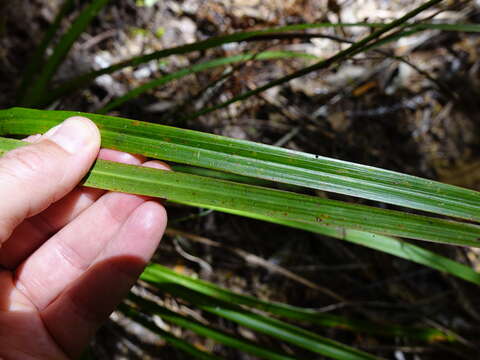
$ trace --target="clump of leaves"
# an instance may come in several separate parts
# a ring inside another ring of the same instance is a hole
[[[280,148],[203,133],[126,119],[95,114],[87,114],[101,129],[103,146],[182,164],[175,172],[168,172],[98,160],[85,180],[84,185],[98,188],[166,198],[170,201],[245,216],[324,235],[361,245],[433,268],[479,286],[480,275],[469,267],[400,238],[464,246],[480,246],[480,230],[480,193],[474,191],[394,172]],[[316,62],[298,71],[210,108],[201,109],[195,116],[203,115],[304,75],[339,63],[355,55],[420,31],[436,28],[452,31],[480,31],[478,25],[420,24],[409,22],[412,18],[442,1],[431,0],[389,24],[304,24],[236,33],[139,56],[103,69],[84,74],[61,84],[52,84],[52,79],[73,44],[95,16],[108,4],[108,0],[91,0],[54,47],[50,58],[45,54],[59,30],[62,19],[74,9],[75,1],[66,0],[26,70],[19,92],[18,103],[23,106],[41,108],[67,94],[84,87],[99,76],[173,55],[205,50],[233,42],[248,41],[264,41],[300,30],[344,26],[365,26],[374,29],[371,34],[330,58],[319,61],[306,54],[283,51],[241,54],[212,60],[182,69],[153,80],[112,101],[98,112],[103,114],[147,91],[189,74],[238,62],[297,57]],[[431,328],[389,326],[324,314],[314,310],[261,300],[232,292],[209,283],[179,275],[158,264],[151,264],[141,278],[165,293],[169,293],[205,311],[311,352],[337,359],[376,359],[373,355],[325,338],[311,331],[278,318],[319,326],[335,327],[356,332],[408,337],[423,341],[458,341],[454,334]],[[265,359],[294,359],[291,355],[237,337],[173,312],[155,301],[132,294],[128,301],[119,308],[121,312],[160,335],[172,345],[196,358],[205,359],[219,359],[215,355],[200,350],[160,328],[151,319],[153,314],[161,316],[163,320],[213,339],[218,342]],[[16,136],[43,132],[70,116],[78,113],[14,108],[0,111],[0,136]],[[326,199],[277,189],[276,183],[349,195],[458,219],[452,220]],[[18,140],[0,137],[0,154],[26,144]]]

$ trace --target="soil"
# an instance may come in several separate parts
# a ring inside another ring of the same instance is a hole
[[[474,33],[453,33],[430,31],[384,46],[382,53],[369,52],[328,70],[311,74],[227,108],[192,120],[184,120],[201,108],[213,105],[305,66],[301,59],[257,62],[190,75],[139,97],[114,110],[114,115],[167,124],[260,142],[402,172],[480,190],[480,101],[480,36]],[[405,339],[356,334],[337,329],[313,328],[317,333],[389,359],[471,359],[479,356],[480,289],[436,271],[362,247],[312,234],[235,216],[169,204],[170,228],[187,233],[172,232],[164,238],[155,260],[185,274],[194,275],[233,290],[268,300],[321,309],[333,314],[385,323],[438,327],[461,335],[465,341],[461,344],[423,343]],[[80,74],[136,55],[237,31],[305,22],[331,21],[335,22],[388,21],[419,5],[421,0],[410,1],[220,0],[157,1],[154,6],[141,6],[141,1],[123,0],[110,3],[76,43],[54,81],[58,83]],[[52,104],[50,108],[94,112],[112,99],[152,78],[191,64],[240,52],[282,49],[302,51],[321,57],[332,55],[343,46],[335,41],[316,38],[275,40],[238,44],[213,50],[173,57],[99,78],[91,85]],[[60,0],[0,2],[0,108],[15,105],[17,91],[24,68],[59,7]],[[98,359],[136,358],[179,359],[189,358],[170,347],[144,329],[140,330],[116,313],[93,341],[93,352]],[[308,358],[307,353],[205,314],[165,294],[165,300],[173,308],[192,313],[225,331],[284,351],[297,358]],[[443,7],[421,15],[425,18],[442,9],[437,18],[447,22],[477,23],[480,19],[478,2],[445,1]],[[320,291],[252,262],[227,248],[237,248],[297,274],[345,299],[340,301]],[[170,325],[168,330],[202,348],[229,359],[254,359]],[[480,270],[479,250],[421,244]],[[369,32],[362,28],[322,29],[325,34],[355,40]],[[387,207],[394,207],[339,195],[317,192],[320,196]],[[391,56],[401,56],[428,74],[434,81]],[[66,29],[85,1],[78,1],[77,9],[64,20],[62,27]],[[196,235],[221,243],[219,248],[195,241]]]

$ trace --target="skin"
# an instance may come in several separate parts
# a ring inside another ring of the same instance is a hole
[[[140,196],[102,191],[77,186],[96,158],[164,169],[169,167],[159,162],[148,162],[142,157],[100,148],[100,135],[94,124],[89,119],[74,117],[63,123],[69,125],[26,139],[32,144],[6,153],[0,161],[0,359],[73,359],[79,356],[97,330],[131,288],[156,249],[165,229],[167,218],[165,210],[159,202]]]

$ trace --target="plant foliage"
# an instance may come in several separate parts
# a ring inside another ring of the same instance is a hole
[[[471,268],[405,240],[410,239],[464,246],[480,246],[480,239],[480,193],[470,190],[391,171],[301,152],[194,131],[103,115],[144,93],[190,74],[236,63],[277,59],[302,58],[311,65],[189,116],[193,119],[315,71],[326,69],[359,54],[422,31],[431,30],[480,32],[480,26],[473,24],[451,24],[412,22],[413,18],[443,0],[430,0],[391,23],[330,23],[298,24],[229,34],[137,56],[105,68],[85,73],[59,84],[51,81],[74,43],[109,0],[89,0],[64,34],[52,45],[60,30],[63,19],[74,10],[75,1],[66,0],[38,47],[25,71],[18,93],[18,105],[41,109],[63,97],[86,86],[100,76],[171,56],[202,51],[244,41],[266,41],[287,36],[295,37],[300,31],[336,27],[360,26],[373,29],[369,35],[327,59],[319,59],[303,53],[280,50],[241,54],[208,60],[153,79],[106,104],[97,114],[15,108],[0,111],[0,135],[17,137],[44,132],[71,115],[85,115],[94,121],[101,131],[103,147],[125,151],[176,163],[171,172],[98,160],[83,183],[87,186],[164,198],[170,201],[235,214],[304,230],[371,248],[438,270],[479,286],[480,275]],[[210,283],[180,275],[158,264],[150,264],[141,278],[163,294],[170,294],[200,309],[311,353],[336,359],[377,359],[372,355],[318,335],[314,328],[329,327],[360,333],[412,338],[421,341],[459,341],[457,336],[437,329],[421,327],[405,327],[325,314],[315,310],[266,301],[233,292]],[[131,294],[130,299],[118,308],[126,316],[161,336],[174,347],[197,359],[221,359],[215,355],[197,348],[160,327],[151,317],[157,315],[167,322],[260,358],[286,360],[295,358],[290,354],[242,339],[169,309],[156,299]],[[423,212],[427,215],[331,200],[312,195],[310,190],[321,190],[375,201]],[[0,138],[0,154],[27,144],[11,138]]]

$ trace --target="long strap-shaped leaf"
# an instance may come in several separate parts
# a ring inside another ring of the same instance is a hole
[[[222,360],[223,358],[214,355],[198,349],[194,346],[184,340],[179,338],[168,332],[164,330],[159,328],[154,322],[148,319],[144,316],[140,312],[133,308],[122,303],[119,308],[122,313],[141,325],[155,333],[164,339],[168,343],[172,346],[182,351],[191,356],[195,359],[206,360]]]
[[[271,217],[287,221],[309,225],[318,224],[339,229],[352,229],[448,244],[470,246],[480,246],[480,226],[395,211],[298,194],[290,192],[237,183],[187,174],[159,170],[98,160],[85,181],[85,185],[97,188],[165,198],[172,201],[189,205],[236,213],[246,216],[256,216]],[[1,146],[3,151],[25,144],[17,140],[1,139]]]
[[[401,17],[387,24],[360,40],[352,44],[346,49],[340,51],[334,55],[326,59],[277,79],[267,83],[254,89],[240,94],[224,102],[214,106],[200,110],[198,113],[194,114],[193,118],[212,112],[261,93],[272,88],[286,83],[292,80],[306,75],[313,72],[325,69],[333,65],[365,51],[377,45],[385,40],[384,35],[396,28],[407,25],[409,20],[419,14],[431,7],[443,1],[444,0],[429,0]]]
[[[185,54],[191,52],[204,50],[230,43],[268,39],[268,36],[275,37],[275,34],[282,34],[295,31],[320,28],[337,27],[363,27],[378,28],[386,25],[382,23],[312,23],[310,24],[299,24],[291,25],[275,28],[270,28],[252,31],[238,32],[233,34],[220,36],[197,42],[154,52],[150,54],[142,55],[123,61],[103,69],[80,75],[47,93],[39,101],[34,104],[36,106],[47,105],[57,98],[87,85],[96,78],[102,75],[110,74],[130,66],[137,66],[152,60],[156,60],[177,54]],[[436,29],[434,30],[455,31],[480,32],[480,26],[476,24],[435,24],[424,23],[420,24],[410,24],[406,25],[407,31],[404,35],[410,35],[425,30]]]
[[[140,306],[143,311],[149,314],[155,314],[161,316],[162,320],[175,324],[198,334],[212,339],[227,346],[232,347],[259,357],[259,358],[271,360],[299,360],[289,356],[272,350],[267,347],[263,347],[249,341],[243,340],[205,325],[199,322],[171,311],[153,302],[130,293],[129,299],[134,302],[138,306]]]
[[[369,360],[380,359],[372,355],[335,341],[299,327],[274,318],[254,313],[235,304],[217,300],[173,283],[158,281],[150,281],[154,282],[156,287],[177,297],[179,297],[193,304],[198,308],[234,322],[240,325],[308,350],[334,359],[343,360]]]
[[[149,54],[137,56],[102,69],[83,74],[76,77],[52,90],[32,105],[36,107],[47,105],[57,98],[85,86],[95,79],[102,75],[110,74],[130,66],[137,66],[153,60],[158,60],[173,55],[180,55],[198,51],[202,51],[230,43],[234,43],[243,41],[262,40],[267,40],[266,36],[275,36],[275,34],[282,34],[294,31],[322,28],[339,27],[365,27],[376,28],[381,27],[385,24],[377,23],[313,23],[309,24],[297,24],[280,27],[249,31],[239,32],[227,35],[219,36],[196,42],[157,51]]]
[[[454,337],[449,336],[436,329],[427,328],[394,326],[386,324],[381,325],[368,322],[345,318],[317,311],[313,309],[303,308],[281,303],[262,300],[251,296],[239,294],[211,283],[179,274],[164,266],[157,264],[150,264],[145,270],[141,277],[142,279],[156,284],[162,282],[174,284],[183,286],[189,289],[222,301],[246,306],[268,312],[276,316],[301,321],[305,323],[314,324],[319,326],[339,328],[356,332],[379,334],[391,336],[400,336],[429,341],[444,341],[454,340]]]
[[[211,68],[223,66],[234,63],[241,62],[245,62],[251,60],[264,60],[288,58],[300,58],[315,59],[318,57],[304,53],[288,51],[265,51],[267,52],[241,54],[228,57],[223,57],[193,65],[151,81],[135,88],[124,95],[112,101],[96,112],[100,114],[105,114],[126,102],[141,95],[147,91],[166,84],[172,81],[194,73],[204,71]]]
[[[25,106],[35,106],[45,94],[51,80],[76,40],[83,32],[96,15],[105,7],[109,0],[91,0],[90,4],[87,5],[76,19],[67,32],[63,35],[54,49],[53,53],[47,61],[37,80],[33,84],[26,92],[25,96],[22,100],[22,104]]]
[[[52,126],[59,123],[69,116],[82,115],[89,117],[98,125],[102,134],[102,146],[145,155],[150,157],[284,183],[339,193],[383,202],[450,216],[480,221],[480,193],[466,189],[395,172],[324,157],[251,142],[188,130],[114,117],[74,112],[45,111],[17,108],[0,111],[0,135],[25,135],[44,132]],[[371,216],[365,219],[366,223],[373,220]],[[316,220],[329,222],[320,216]],[[377,210],[372,210],[372,217]],[[374,221],[378,224],[379,218]],[[399,222],[398,229],[402,228]]]
[[[415,245],[393,237],[360,231],[352,229],[343,229],[339,230],[316,224],[306,224],[298,222],[293,222],[286,220],[277,218],[256,216],[250,216],[258,219],[291,227],[312,232],[350,242],[367,247],[405,259],[449,274],[465,280],[474,284],[480,285],[480,274],[470,267]]]
[[[17,95],[17,101],[21,101],[21,99],[27,89],[34,81],[38,71],[40,71],[45,60],[45,54],[51,42],[57,34],[62,22],[69,12],[73,10],[75,6],[75,0],[65,0],[53,22],[45,34],[41,42],[33,54],[27,66],[23,72],[22,80]]]

